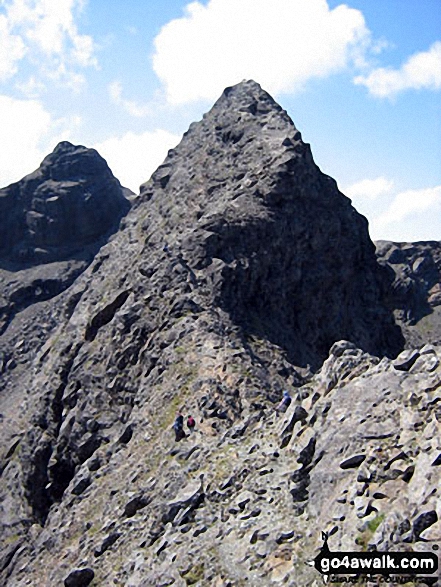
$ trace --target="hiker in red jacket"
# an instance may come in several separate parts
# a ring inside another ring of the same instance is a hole
[[[196,423],[194,419],[190,414],[187,418],[187,426],[190,432],[192,432],[195,428]]]

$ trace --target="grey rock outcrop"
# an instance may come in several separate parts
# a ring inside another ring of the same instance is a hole
[[[69,288],[44,304],[57,323],[38,353],[22,367],[20,381],[9,379],[0,398],[5,425],[2,438],[1,514],[2,578],[6,585],[58,585],[75,571],[92,568],[97,584],[146,587],[153,585],[270,585],[288,581],[311,587],[321,583],[317,571],[305,564],[317,554],[322,531],[329,531],[331,548],[421,548],[421,539],[437,544],[440,513],[435,491],[440,458],[438,396],[441,387],[437,346],[423,350],[407,372],[395,368],[391,360],[403,349],[403,339],[385,302],[391,273],[377,264],[365,221],[338,190],[334,181],[321,173],[288,115],[253,81],[228,89],[201,122],[194,124],[141,191],[117,233]],[[195,415],[197,430],[176,444],[171,428],[177,410]],[[274,408],[287,387],[294,399],[286,415],[276,414]]]
[[[379,262],[390,271],[393,278],[393,283],[387,294],[387,304],[394,311],[395,319],[400,326],[405,337],[408,349],[428,343],[441,344],[441,242],[433,241],[410,243],[399,243],[387,241],[377,241],[376,246],[376,252]]]

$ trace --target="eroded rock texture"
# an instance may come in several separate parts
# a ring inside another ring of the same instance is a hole
[[[396,320],[401,327],[409,348],[429,342],[436,344],[441,344],[441,243],[436,241],[409,243],[395,243],[387,241],[377,241],[377,256],[380,264],[389,268],[393,277],[393,283],[388,295],[388,306],[393,309]]]
[[[405,342],[384,302],[394,275],[377,264],[365,221],[338,190],[334,181],[320,172],[288,115],[253,81],[229,88],[202,121],[194,124],[141,191],[117,233],[69,288],[46,305],[57,321],[45,344],[23,370],[19,383],[9,380],[2,399],[5,426],[2,447],[2,579],[9,585],[57,585],[83,577],[102,585],[141,586],[164,585],[271,585],[282,582],[308,586],[321,584],[317,572],[305,563],[317,554],[322,531],[329,531],[331,548],[420,548],[422,540],[439,541],[436,486],[439,445],[439,357],[437,348],[418,349],[416,356],[397,355]],[[177,444],[171,428],[177,409],[195,416],[197,429]],[[295,400],[286,415],[277,417],[273,409],[287,387]]]

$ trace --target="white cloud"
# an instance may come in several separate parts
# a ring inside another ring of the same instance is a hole
[[[86,82],[85,76],[83,74],[75,72],[67,68],[64,63],[60,63],[57,67],[51,68],[47,68],[45,72],[46,75],[50,80],[61,83],[63,85],[71,89],[75,93],[79,93]]]
[[[152,131],[148,131],[141,134],[137,134],[130,132],[120,137],[112,137],[93,146],[105,158],[115,176],[119,179],[122,185],[129,188],[137,194],[139,190],[139,186],[148,179],[165,158],[168,150],[176,146],[181,137],[164,130],[159,129]]]
[[[186,5],[186,15],[166,24],[155,39],[154,70],[165,86],[168,101],[174,105],[203,99],[210,100],[216,98],[225,86],[236,83],[245,78],[254,78],[273,94],[280,94],[299,90],[310,78],[322,78],[343,70],[351,63],[363,64],[365,55],[370,43],[370,33],[366,26],[362,12],[342,4],[331,11],[326,0],[211,0],[205,5],[197,1]]]
[[[108,85],[108,90],[111,98],[114,103],[121,106],[123,109],[131,115],[139,118],[147,116],[152,113],[152,107],[147,104],[140,104],[134,101],[129,100],[122,98],[122,85],[120,81],[115,81]]]
[[[435,187],[411,190],[404,191],[397,194],[388,208],[375,219],[376,226],[380,229],[399,223],[406,218],[428,212],[433,215],[436,207],[436,215],[440,212],[439,207],[441,204],[441,186],[435,186]]]
[[[374,70],[367,76],[359,76],[354,79],[355,84],[366,86],[372,95],[380,97],[392,97],[401,92],[410,89],[429,89],[436,90],[441,88],[441,42],[437,41],[432,45],[428,51],[414,54],[402,65],[400,69],[384,68],[378,68]]]
[[[5,96],[0,95],[0,127],[2,131],[2,143],[8,147],[2,150],[2,159],[0,169],[0,188],[18,180],[38,167],[44,157],[50,152],[60,140],[68,139],[74,126],[80,122],[77,118],[54,120],[38,100],[18,100]]]
[[[35,76],[31,76],[27,81],[23,82],[18,82],[16,85],[17,89],[21,91],[26,97],[30,99],[37,98],[43,93],[45,92],[46,88],[44,84],[41,81],[37,80]]]
[[[4,15],[0,15],[0,81],[3,81],[13,76],[17,72],[18,66],[18,62],[26,55],[26,47],[21,37],[10,32],[7,19]]]
[[[26,59],[42,73],[46,75],[51,74],[64,83],[72,83],[70,77],[74,79],[74,84],[78,87],[78,75],[74,70],[78,67],[96,66],[97,62],[94,53],[95,48],[93,40],[90,36],[80,34],[75,23],[75,15],[83,8],[84,0],[2,0],[0,7],[5,13],[0,15],[0,45],[3,49],[0,54],[0,79],[6,79],[16,74],[21,61]]]
[[[85,35],[81,35],[75,34],[72,40],[73,42],[73,51],[72,53],[73,61],[79,65],[85,67],[93,65],[93,66],[97,66],[97,59],[93,56],[95,47],[92,37]]]
[[[382,239],[403,242],[412,242],[420,240],[428,240],[441,239],[439,219],[441,212],[441,186],[406,190],[400,191],[395,187],[395,182],[388,178],[383,176],[373,179],[363,179],[341,190],[353,200],[353,204],[357,210],[368,218],[371,238],[377,240]]]
[[[365,199],[374,200],[386,194],[390,194],[394,186],[394,182],[382,176],[375,179],[364,179],[349,186],[342,191],[350,198],[353,199]]]

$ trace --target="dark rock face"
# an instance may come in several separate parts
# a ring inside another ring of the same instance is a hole
[[[392,287],[387,291],[387,305],[394,311],[395,319],[401,327],[409,347],[414,347],[426,343],[441,343],[441,243],[436,241],[409,243],[398,243],[386,241],[376,242],[378,262],[389,270],[393,279]]]
[[[120,221],[130,208],[130,203],[126,196],[130,194],[112,174],[105,161],[95,150],[62,142],[44,160],[37,170],[20,181],[0,190],[0,336],[8,329],[18,314],[31,307],[54,298],[67,289],[88,266],[100,248],[117,228]],[[47,316],[34,314],[34,328],[29,315],[25,324],[17,327],[17,331],[24,327],[23,337],[28,339],[24,346],[29,349],[35,336],[41,341]],[[3,338],[0,353],[0,373],[4,373],[6,363],[11,360],[7,341]]]
[[[120,219],[128,210],[129,206],[119,182],[112,174],[105,161],[95,150],[62,142],[43,161],[39,169],[17,182],[0,190],[0,259],[16,262],[32,264],[64,259],[70,254],[97,240],[111,230],[116,228]]]

